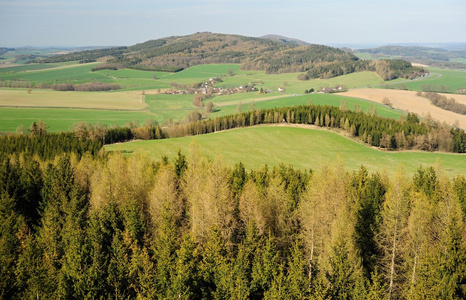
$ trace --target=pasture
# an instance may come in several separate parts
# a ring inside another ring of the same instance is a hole
[[[421,90],[422,85],[440,85],[448,87],[450,93],[455,93],[459,88],[466,89],[466,70],[452,70],[432,68],[428,67],[429,71],[434,74],[441,74],[441,76],[434,76],[425,78],[422,80],[414,80],[406,82],[405,84],[408,89],[416,91]]]
[[[143,153],[158,161],[164,155],[171,160],[175,158],[179,149],[186,155],[190,153],[193,143],[197,144],[201,153],[210,159],[220,155],[227,165],[232,166],[239,162],[243,163],[247,169],[258,169],[265,165],[272,167],[284,163],[299,169],[310,169],[317,170],[324,164],[329,164],[340,159],[344,162],[346,170],[356,170],[363,164],[370,172],[387,172],[390,176],[394,173],[397,165],[404,165],[408,173],[413,173],[421,166],[442,166],[447,175],[452,176],[459,174],[466,174],[466,155],[419,152],[389,152],[371,148],[329,130],[282,126],[263,126],[236,129],[205,135],[162,140],[138,141],[104,146],[107,151],[118,151],[135,155]]]
[[[154,115],[146,111],[128,111],[106,110],[87,109],[41,108],[0,108],[0,132],[15,132],[18,127],[22,125],[28,128],[34,122],[41,120],[46,123],[48,131],[53,132],[65,131],[70,130],[71,126],[79,122],[84,122],[92,124],[104,124],[110,126],[114,125],[123,126],[128,122],[138,121],[142,125],[148,118],[158,119]]]

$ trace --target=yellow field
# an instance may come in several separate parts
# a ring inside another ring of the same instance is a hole
[[[439,108],[431,104],[429,100],[423,97],[416,96],[416,92],[412,91],[391,90],[385,89],[380,89],[365,88],[361,89],[353,89],[340,94],[341,95],[370,100],[375,102],[382,103],[383,98],[387,97],[393,105],[393,107],[406,111],[412,112],[424,116],[430,114],[433,119],[453,125],[453,124],[457,123],[459,127],[466,129],[466,116]],[[458,95],[444,94],[449,98],[454,98],[461,103],[466,103],[466,95]]]
[[[136,92],[78,92],[74,91],[70,92],[65,92],[49,90],[37,90],[33,89],[30,94],[24,89],[0,89],[0,106],[23,107],[63,107],[103,109],[139,110],[147,107],[143,100],[143,96],[140,91]]]

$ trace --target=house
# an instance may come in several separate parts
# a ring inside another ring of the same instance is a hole
[[[285,90],[285,88],[283,87],[279,87],[278,90],[280,92],[284,92]]]

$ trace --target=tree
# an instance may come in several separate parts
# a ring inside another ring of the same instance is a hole
[[[381,211],[385,196],[386,191],[386,187],[380,174],[376,173],[369,176],[366,168],[361,166],[358,172],[352,176],[352,187],[356,204],[355,242],[360,253],[362,261],[362,265],[367,279],[369,279],[375,270],[381,254],[381,251],[376,241],[376,237],[379,233],[381,220]]]
[[[299,207],[299,218],[301,223],[303,236],[306,247],[306,255],[308,263],[308,276],[313,283],[317,280],[317,268],[319,263],[319,269],[323,271],[328,269],[332,246],[332,238],[336,232],[334,230],[338,220],[337,216],[343,217],[343,213],[347,211],[347,192],[348,178],[346,173],[342,172],[343,166],[337,164],[333,167],[324,166],[319,172],[313,174],[307,186]],[[351,232],[351,227],[347,225],[349,232]]]
[[[382,104],[387,106],[392,107],[392,103],[388,97],[384,97],[382,100]]]
[[[340,101],[340,107],[338,108],[342,111],[347,111],[348,109],[347,102],[343,100]]]
[[[409,209],[409,189],[408,180],[403,169],[399,169],[393,179],[388,189],[382,212],[382,221],[380,233],[378,240],[382,248],[382,264],[384,273],[388,283],[388,299],[399,298],[403,285],[402,267],[404,258],[402,254],[404,250],[406,238],[406,228],[408,223]]]
[[[17,293],[17,279],[15,273],[19,252],[19,247],[21,242],[21,235],[26,227],[23,219],[15,210],[15,205],[14,200],[8,195],[4,193],[1,193],[0,198],[0,219],[2,220],[0,223],[0,276],[0,298],[5,299],[14,297]]]
[[[236,111],[238,114],[242,113],[243,107],[242,102],[239,102],[238,107],[237,105]]]
[[[205,108],[205,112],[208,114],[212,113],[214,108],[214,103],[213,105],[212,101],[210,101],[206,103]]]
[[[280,272],[280,265],[278,260],[279,256],[273,236],[271,234],[263,240],[256,250],[252,267],[251,282],[251,299],[258,299],[263,298],[265,292],[267,292],[272,286],[274,280]]]
[[[198,121],[202,119],[202,115],[199,111],[195,110],[191,111],[186,115],[186,121],[189,122],[189,123]]]

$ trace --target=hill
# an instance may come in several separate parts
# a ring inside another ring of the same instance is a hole
[[[435,166],[439,161],[450,175],[465,174],[466,159],[465,155],[421,152],[394,152],[382,151],[371,148],[331,131],[295,127],[273,126],[257,126],[255,127],[243,128],[204,135],[163,140],[139,141],[105,146],[106,151],[120,151],[126,153],[145,153],[157,160],[166,155],[171,159],[176,157],[178,150],[188,155],[190,146],[195,141],[199,146],[201,153],[212,158],[218,155],[222,156],[225,162],[232,166],[240,161],[249,169],[256,169],[266,164],[271,167],[284,163],[303,170],[308,169],[318,170],[323,163],[330,163],[337,159],[342,159],[345,163],[346,168],[352,170],[358,169],[362,165],[366,166],[370,171],[382,171],[395,172],[395,166],[403,164],[409,173],[414,173],[421,166]]]
[[[354,53],[358,54],[361,57],[365,57],[369,56],[371,59],[392,58],[400,58],[411,62],[429,65],[429,66],[453,68],[458,69],[466,69],[466,50],[462,49],[446,50],[448,49],[419,46],[398,46],[393,45],[389,46],[385,46],[374,48],[354,50]]]
[[[337,48],[317,44],[302,45],[292,39],[274,36],[267,38],[246,37],[246,36],[202,32],[184,36],[169,37],[145,42],[128,47],[118,47],[85,51],[55,56],[40,60],[39,62],[46,63],[76,60],[83,62],[92,62],[97,61],[106,62],[95,68],[94,70],[130,68],[142,70],[175,72],[198,64],[219,64],[230,63],[241,64],[242,70],[261,70],[273,74],[297,72],[305,73],[300,79],[305,80],[316,78],[329,78],[360,71],[375,71],[385,80],[401,77],[409,78],[417,76],[425,72],[422,68],[413,68],[409,62],[377,63],[361,60],[353,54]]]

